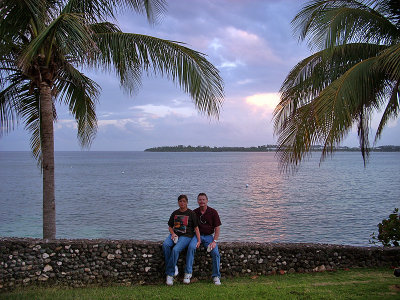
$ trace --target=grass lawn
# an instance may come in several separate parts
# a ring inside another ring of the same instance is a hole
[[[172,287],[164,285],[147,285],[98,287],[82,288],[48,288],[44,289],[34,288],[22,288],[9,293],[0,293],[0,299],[75,299],[79,300],[90,299],[200,299],[313,299],[400,299],[400,277],[394,277],[392,269],[354,269],[347,271],[342,271],[306,274],[290,274],[270,276],[263,276],[243,277],[227,279],[222,278],[222,286],[214,286],[211,281],[197,281],[187,285],[176,281]]]

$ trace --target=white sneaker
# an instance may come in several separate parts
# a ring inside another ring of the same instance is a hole
[[[213,281],[215,285],[221,285],[220,278],[218,277],[213,277]]]
[[[173,277],[168,275],[167,275],[166,279],[166,283],[168,286],[172,286],[173,284]]]
[[[179,273],[178,267],[176,265],[175,268],[175,272],[174,276],[177,276]]]
[[[192,276],[192,274],[189,274],[185,273],[184,276],[183,283],[188,284],[190,283],[190,280]]]

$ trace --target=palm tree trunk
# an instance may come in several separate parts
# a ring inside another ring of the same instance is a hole
[[[54,142],[53,119],[53,109],[51,89],[47,82],[41,82],[40,87],[40,102],[41,126],[41,138],[42,160],[43,184],[43,239],[55,239],[56,235],[56,222],[55,199],[55,188],[54,165]]]

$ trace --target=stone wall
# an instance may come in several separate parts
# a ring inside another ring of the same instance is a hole
[[[0,238],[0,291],[9,290],[19,286],[36,285],[62,285],[75,286],[117,284],[129,285],[134,284],[160,283],[164,281],[164,263],[161,242],[155,242],[128,240],[61,240],[47,241],[39,239],[17,238]],[[400,262],[400,248],[362,247],[356,247],[337,245],[315,244],[242,243],[228,243],[220,242],[219,246],[221,257],[221,268],[222,278],[243,275],[260,275],[279,274],[299,272],[311,272],[349,268],[368,267],[385,267],[398,266]],[[199,279],[211,278],[211,257],[202,247],[196,253],[193,271],[193,277]],[[185,253],[182,253],[178,264],[181,276],[183,274]]]

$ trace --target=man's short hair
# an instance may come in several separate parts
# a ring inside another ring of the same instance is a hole
[[[201,196],[205,196],[208,201],[208,198],[206,194],[207,193],[199,193],[197,197],[198,198]]]

